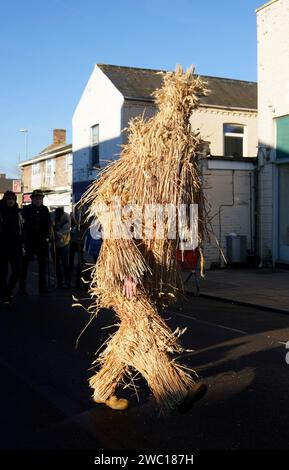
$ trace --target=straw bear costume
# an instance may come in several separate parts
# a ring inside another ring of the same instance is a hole
[[[186,396],[194,381],[190,372],[173,358],[173,353],[179,353],[183,350],[178,341],[181,331],[177,330],[173,333],[159,315],[158,309],[175,300],[182,289],[182,284],[176,258],[180,238],[170,239],[168,233],[170,229],[168,215],[164,216],[164,234],[160,239],[154,231],[152,237],[146,237],[144,223],[139,227],[141,238],[129,237],[128,221],[131,213],[126,212],[117,218],[114,201],[118,198],[122,209],[129,204],[136,205],[142,216],[150,204],[177,207],[181,204],[199,204],[199,240],[201,244],[205,225],[203,214],[203,199],[198,162],[202,141],[198,133],[191,130],[190,117],[198,106],[200,97],[206,94],[205,84],[200,78],[195,76],[191,68],[186,73],[179,67],[175,71],[163,74],[163,86],[153,94],[159,110],[155,116],[147,121],[140,117],[131,121],[128,131],[128,143],[124,145],[119,159],[107,167],[93,184],[85,196],[85,201],[89,203],[91,216],[98,218],[104,230],[104,240],[99,258],[94,269],[90,292],[95,301],[91,308],[94,313],[101,308],[113,308],[119,319],[119,329],[110,339],[96,361],[97,371],[90,380],[90,385],[94,390],[94,396],[104,401],[114,394],[117,387],[131,370],[140,372],[146,380],[162,411],[166,412],[176,407]],[[131,279],[137,283],[136,294],[131,300],[123,294],[123,286],[126,279]],[[113,226],[118,238],[110,237],[106,238],[105,234],[111,232]]]

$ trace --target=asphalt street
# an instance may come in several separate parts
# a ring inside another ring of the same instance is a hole
[[[196,371],[200,378],[208,384],[209,392],[187,415],[159,416],[155,403],[141,377],[136,382],[137,390],[127,388],[124,392],[132,404],[126,412],[115,412],[102,405],[94,405],[87,381],[91,373],[90,368],[96,351],[112,331],[115,319],[112,311],[102,311],[83,333],[76,350],[76,339],[90,319],[85,308],[73,307],[72,293],[87,307],[89,301],[85,291],[67,291],[55,290],[49,297],[39,297],[34,289],[32,276],[30,295],[26,297],[16,296],[12,307],[0,309],[0,354],[1,394],[0,410],[1,422],[0,449],[92,449],[187,449],[288,449],[288,409],[289,367],[286,362],[286,343],[289,339],[289,316],[199,297],[188,296],[167,311],[165,316],[171,327],[188,328],[182,337],[182,344],[188,351],[179,359]]]

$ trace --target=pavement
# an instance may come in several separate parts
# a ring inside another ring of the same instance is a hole
[[[218,299],[249,306],[287,313],[289,313],[289,271],[278,269],[249,269],[243,268],[229,269],[224,269],[207,271],[204,279],[198,276],[200,287],[200,295],[214,299]],[[196,288],[193,276],[185,286],[187,293],[196,293]],[[185,278],[188,273],[184,273]]]

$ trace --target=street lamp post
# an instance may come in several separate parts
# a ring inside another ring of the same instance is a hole
[[[25,152],[26,156],[25,158],[27,161],[28,157],[28,129],[19,129],[20,132],[25,133]]]

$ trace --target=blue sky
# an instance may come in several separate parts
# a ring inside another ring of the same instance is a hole
[[[17,162],[25,158],[25,135],[18,131],[22,128],[28,128],[28,156],[32,157],[52,142],[52,128],[66,128],[69,144],[71,140],[71,117],[95,63],[103,63],[159,69],[174,69],[177,63],[187,66],[194,64],[198,74],[235,78],[246,80],[256,80],[256,20],[255,9],[263,4],[261,0],[136,0],[24,0],[12,0],[1,3],[0,30],[0,59],[1,63],[0,88],[0,170],[6,172],[9,177],[17,177]]]

